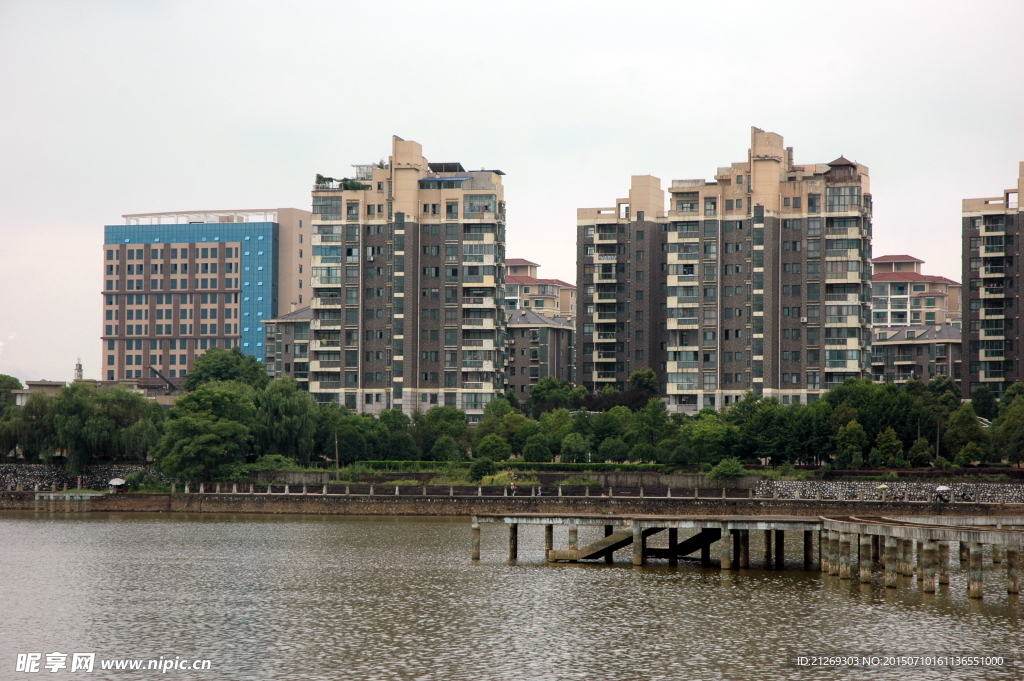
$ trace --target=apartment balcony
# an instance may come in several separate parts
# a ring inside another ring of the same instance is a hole
[[[597,332],[594,340],[597,342],[616,342],[618,339],[618,334],[614,332]]]
[[[487,330],[494,329],[495,327],[495,320],[492,318],[462,318],[461,325],[464,328]]]
[[[979,311],[982,317],[989,318],[1005,318],[1005,309],[1001,307],[999,308],[983,308]]]
[[[1005,350],[1000,350],[986,349],[982,351],[981,356],[988,360],[1005,360]],[[942,357],[943,358],[936,358],[937,363],[939,361],[945,362],[946,358]]]
[[[463,265],[478,265],[482,264],[487,265],[495,265],[495,256],[492,254],[464,254],[461,258]]]
[[[606,293],[598,292],[594,294],[597,301],[614,301],[618,300],[618,294],[613,292],[611,293]]]
[[[321,286],[334,285],[338,285],[343,283],[344,278],[339,276],[310,276],[310,286],[313,288],[317,288]]]
[[[342,344],[341,340],[313,339],[309,341],[310,345],[310,350],[329,349],[340,348]]]
[[[344,303],[344,299],[340,297],[327,298],[315,297],[310,302],[313,309],[334,308],[341,307]]]
[[[491,382],[463,382],[462,388],[468,390],[479,390],[494,391],[494,384]]]
[[[861,272],[826,272],[825,279],[828,281],[845,281],[853,283],[860,283]]]
[[[1005,340],[1005,329],[981,329],[981,336],[987,339],[994,340]]]
[[[1005,245],[987,245],[983,247],[983,251],[986,257],[998,257],[1005,256]]]
[[[877,354],[873,354],[871,357],[871,361],[872,365],[882,365],[886,364],[884,355]]]
[[[464,360],[461,362],[463,371],[485,372],[490,371],[494,371],[494,362],[491,360]]]
[[[599,253],[594,256],[596,261],[603,262],[616,262],[620,256],[615,253]]]
[[[314,330],[318,329],[335,328],[339,328],[343,325],[343,321],[340,319],[312,319],[310,322],[310,328]]]
[[[593,353],[592,358],[595,361],[615,361],[619,358],[619,354],[613,350],[598,350]]]
[[[319,392],[340,390],[342,386],[341,381],[319,381],[309,380],[309,392]]]
[[[464,339],[459,342],[461,347],[486,350],[494,350],[494,339]]]
[[[857,325],[861,325],[860,317],[856,315],[825,315],[825,322],[826,326],[831,325],[844,326]]]
[[[1005,370],[986,370],[979,373],[979,380],[984,381],[1003,381],[1005,377]]]
[[[614,312],[598,312],[593,316],[598,320],[611,321],[617,318],[618,313]]]
[[[851,360],[825,360],[825,371],[861,371],[859,360],[849,359]]]
[[[827,260],[856,260],[860,259],[860,253],[859,249],[826,249],[825,254]]]
[[[495,307],[495,301],[494,297],[462,297],[462,305],[465,307],[490,308]]]
[[[894,383],[904,383],[910,380],[917,378],[914,373],[906,373],[902,374],[895,374],[894,379]]]
[[[1004,275],[1004,266],[987,266],[982,268],[981,269],[981,277],[998,277],[1002,278]]]
[[[696,317],[687,317],[683,318],[669,318],[667,321],[667,329],[671,330],[674,329],[696,329],[699,325],[699,319]]]
[[[616,241],[618,238],[618,233],[597,233],[594,238],[599,241]]]
[[[493,233],[473,233],[465,234],[465,233],[461,235],[461,239],[466,242],[482,243],[487,244],[494,244],[496,241],[496,235]]]
[[[671,394],[690,393],[701,389],[697,381],[692,382],[676,383],[671,383],[667,384],[667,393]]]
[[[340,369],[342,366],[342,360],[312,360],[310,363],[310,371],[318,371],[324,369]]]
[[[311,241],[312,245],[343,243],[344,239],[344,235],[338,234],[313,234],[311,237]]]
[[[1001,286],[997,287],[985,287],[980,290],[980,298],[985,299],[998,299],[1005,298],[1005,288]]]
[[[917,363],[913,355],[896,355],[894,363],[898,365],[901,364],[912,364]]]
[[[675,280],[672,282],[676,285],[692,284],[697,282],[698,278],[696,274],[686,274],[682,275],[670,275],[670,279]]]
[[[844,293],[840,294],[825,294],[825,302],[840,302],[852,304],[858,304],[862,301],[859,300],[859,294],[855,293]],[[881,306],[885,308],[885,305]]]
[[[607,381],[611,382],[616,380],[617,374],[615,371],[598,371],[593,373],[594,380],[599,381]]]

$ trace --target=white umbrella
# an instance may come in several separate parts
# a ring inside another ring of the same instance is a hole
[[[950,491],[951,488],[947,486],[944,485],[936,487],[936,491],[942,492],[943,491]]]
[[[877,489],[887,489],[888,487],[889,486],[885,484],[881,484],[877,486]]]
[[[120,478],[115,478],[111,480],[107,483],[111,486],[118,486],[126,484],[124,479]]]

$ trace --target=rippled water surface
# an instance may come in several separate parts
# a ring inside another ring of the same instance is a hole
[[[468,520],[271,516],[104,514],[80,519],[34,518],[32,514],[0,513],[0,679],[34,678],[14,672],[16,652],[97,652],[97,658],[203,657],[213,661],[213,672],[95,672],[90,675],[42,672],[37,678],[395,679],[1016,679],[1024,677],[1021,665],[990,669],[835,670],[794,668],[785,661],[788,653],[1003,653],[1020,651],[1023,637],[1017,599],[1006,596],[1002,570],[987,564],[985,602],[969,601],[954,547],[951,585],[934,596],[921,594],[915,582],[903,579],[898,590],[885,591],[878,572],[869,586],[798,570],[802,546],[792,537],[789,570],[759,570],[757,533],[751,533],[754,569],[727,573],[688,564],[632,568],[627,549],[614,565],[546,565],[540,527],[521,527],[519,564],[506,564],[507,533],[500,527],[483,525],[482,561],[470,563]],[[580,528],[581,543],[597,536],[601,528]],[[556,531],[556,547],[565,546],[566,536]]]

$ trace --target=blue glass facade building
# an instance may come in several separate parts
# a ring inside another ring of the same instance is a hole
[[[239,299],[239,345],[244,352],[264,362],[264,320],[274,318],[278,313],[278,296],[280,228],[277,222],[207,223],[140,225],[106,225],[104,245],[121,246],[135,244],[151,248],[158,244],[193,244],[197,246],[238,243],[240,248]]]

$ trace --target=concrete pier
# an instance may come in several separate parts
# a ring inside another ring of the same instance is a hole
[[[604,527],[604,536],[608,537],[612,535],[614,531],[614,526],[605,524]],[[614,556],[612,551],[605,552],[605,563],[611,564],[614,560]]]
[[[739,550],[739,556],[738,567],[741,569],[750,569],[749,550],[749,530],[738,530],[739,534],[738,538],[740,543]]]
[[[644,557],[645,541],[643,535],[643,528],[641,524],[635,523],[633,527],[633,555],[632,559],[633,565],[640,566],[644,564]]]
[[[678,528],[670,528],[668,531],[668,548],[669,556],[668,561],[670,567],[676,567],[678,564],[678,557],[677,553],[678,549]]]
[[[844,580],[851,579],[851,546],[850,535],[846,533],[841,533],[839,541],[839,553],[840,557],[839,566],[839,579]]]
[[[554,526],[549,523],[544,525],[545,557],[549,551],[551,551],[554,547],[553,536],[553,532]]]
[[[775,531],[774,546],[775,556],[774,565],[775,569],[783,569],[785,566],[785,530],[780,529]]]
[[[996,545],[992,545],[991,550],[991,557],[992,563],[997,564],[1001,564],[1003,561],[1003,550],[1001,546]]]
[[[983,598],[982,546],[982,544],[975,542],[971,542],[969,548],[968,587],[968,598],[979,599]]]
[[[1020,550],[1016,547],[1007,547],[1005,553],[1007,573],[1007,590],[1008,594],[1020,594],[1020,579],[1019,570]]]
[[[935,593],[936,589],[936,577],[937,575],[936,566],[938,554],[938,547],[936,542],[932,540],[928,540],[924,542],[922,559],[923,565],[923,592],[928,593]]]
[[[897,588],[898,582],[898,574],[897,569],[898,559],[897,555],[898,549],[897,545],[900,540],[895,537],[885,537],[884,554],[885,584],[885,588]]]
[[[938,544],[938,585],[948,585],[950,581],[949,565],[950,559],[950,542],[941,540]]]
[[[804,564],[805,569],[810,570],[814,565],[813,532],[810,530],[805,530],[803,533],[804,540],[803,544]]]
[[[508,550],[508,560],[511,562],[517,561],[518,555],[518,523],[513,523],[509,525]]]
[[[872,550],[876,536],[859,534],[860,555],[859,562],[859,577],[860,583],[871,583],[871,570],[872,562],[871,558]]]
[[[772,530],[766,530],[763,532],[764,540],[764,546],[763,563],[765,568],[769,567],[772,563],[773,554],[772,547]]]
[[[474,520],[471,526],[471,559],[476,561],[480,560],[480,524]]]
[[[923,541],[916,541],[916,556],[915,570],[916,580],[921,583],[924,579],[924,566],[922,558],[923,556]]]

